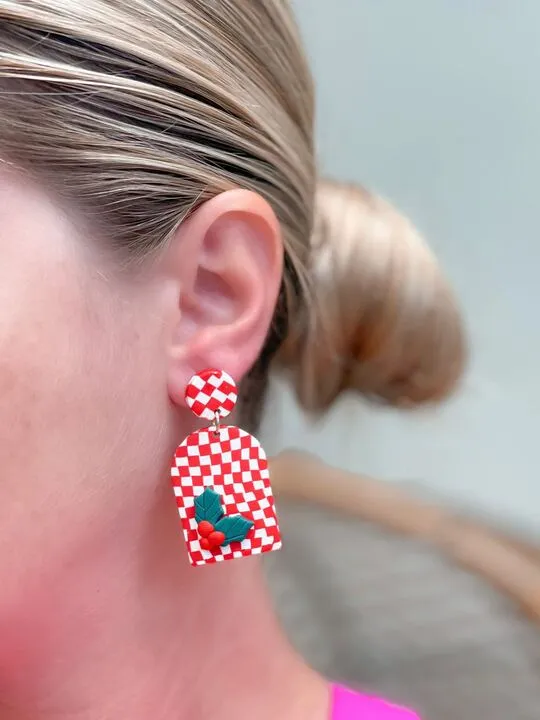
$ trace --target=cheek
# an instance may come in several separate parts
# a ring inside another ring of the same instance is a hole
[[[4,430],[0,440],[0,463],[4,470],[0,491],[13,519],[20,513],[28,517],[40,504],[43,508],[53,496],[69,490],[69,486],[77,483],[77,476],[66,477],[67,472],[72,473],[74,457],[82,452],[84,435],[81,425],[75,420],[87,414],[87,397],[95,389],[91,386],[102,373],[97,354],[94,374],[85,371],[85,357],[88,353],[91,328],[85,317],[83,295],[70,273],[63,271],[36,275],[29,271],[24,283],[13,274],[4,289],[11,296],[11,308],[8,313],[4,303],[0,321],[0,425]],[[54,284],[47,280],[54,276]]]
[[[4,303],[0,316],[0,506],[0,578],[16,578],[7,559],[11,550],[17,549],[17,562],[27,572],[36,565],[61,563],[67,554],[75,553],[84,544],[98,543],[105,533],[114,532],[115,524],[134,514],[124,507],[131,501],[137,502],[138,480],[151,477],[153,458],[148,449],[153,446],[152,428],[159,428],[165,406],[159,403],[159,367],[154,374],[147,371],[154,361],[140,342],[141,331],[132,325],[132,305],[107,294],[107,285],[84,277],[84,272],[62,264],[45,273],[26,270],[25,283],[13,272],[0,295],[10,296],[9,313]]]
[[[45,282],[32,283],[31,278],[23,292],[11,292],[11,308],[7,311],[4,303],[0,318],[0,396],[2,400],[0,412],[4,421],[9,420],[10,433],[24,434],[36,430],[38,424],[48,420],[55,421],[59,418],[43,417],[53,396],[57,394],[62,375],[72,371],[77,360],[74,351],[77,341],[73,333],[78,332],[77,321],[77,300],[72,292],[65,292],[65,287],[48,288]],[[65,311],[55,295],[61,295],[64,290]],[[55,414],[62,415],[60,406]],[[4,442],[0,450],[6,451]]]
[[[74,233],[54,208],[26,188],[20,193],[17,185],[5,203],[0,173],[0,638],[2,634],[2,618],[10,618],[9,609],[31,602],[48,587],[56,587],[64,570],[118,543],[125,525],[143,524],[144,514],[136,509],[147,509],[173,447],[167,432],[169,416],[165,360],[157,309],[152,306],[152,291],[140,282],[126,288],[98,270],[88,245],[74,240]]]
[[[33,466],[47,438],[52,436],[65,417],[65,402],[69,399],[66,390],[68,384],[73,382],[81,363],[79,348],[84,337],[83,306],[84,291],[80,272],[67,230],[50,209],[30,197],[29,208],[21,201],[22,194],[14,193],[10,201],[14,203],[12,211],[0,215],[2,221],[0,283],[0,424],[4,431],[0,439],[0,462],[6,470],[3,484],[14,485],[22,493],[20,478],[24,458],[29,469]],[[74,394],[80,390],[74,386]]]
[[[5,460],[6,456],[19,454],[25,446],[29,452],[45,433],[45,427],[52,429],[63,415],[60,405],[54,410],[52,399],[62,393],[62,386],[73,372],[77,361],[74,349],[77,345],[78,322],[80,298],[65,277],[66,272],[54,273],[55,283],[47,282],[56,268],[51,268],[51,272],[40,274],[30,265],[24,274],[20,267],[12,265],[10,275],[2,277],[2,290],[0,294],[0,402],[0,419],[8,434],[0,442],[0,459]]]

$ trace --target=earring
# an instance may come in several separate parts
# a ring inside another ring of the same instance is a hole
[[[194,375],[186,386],[185,401],[195,415],[210,421],[210,427],[191,433],[176,450],[171,470],[174,493],[191,564],[196,566],[278,550],[281,546],[281,539],[270,482],[267,458],[258,440],[247,432],[235,426],[221,426],[220,421],[232,411],[237,401],[237,390],[234,380],[224,371],[209,369]]]

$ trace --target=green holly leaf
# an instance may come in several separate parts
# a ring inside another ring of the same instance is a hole
[[[224,533],[225,539],[221,545],[226,545],[235,542],[239,542],[245,539],[248,533],[253,526],[254,522],[245,518],[241,515],[236,515],[232,516],[225,516],[215,524],[215,530]]]
[[[223,517],[224,513],[222,507],[220,495],[211,488],[207,488],[195,499],[196,519],[197,523],[199,523],[206,520],[215,526],[218,521]]]

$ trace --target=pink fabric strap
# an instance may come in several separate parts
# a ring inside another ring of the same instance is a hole
[[[333,686],[333,693],[332,711],[331,720],[420,720],[416,714],[410,711],[391,704],[381,699],[373,697],[357,694],[341,686]]]

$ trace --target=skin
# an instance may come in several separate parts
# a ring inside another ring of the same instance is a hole
[[[42,189],[0,164],[0,464],[2,468],[2,502],[0,506],[0,716],[1,720],[211,720],[219,709],[220,720],[266,719],[323,720],[328,714],[328,686],[296,657],[277,626],[264,589],[258,560],[248,559],[196,570],[189,566],[170,486],[169,465],[174,448],[196,425],[182,398],[190,375],[204,367],[224,368],[239,382],[260,352],[274,309],[282,268],[282,247],[278,223],[268,204],[255,194],[240,190],[227,192],[206,203],[180,227],[167,249],[135,270],[110,257],[103,238],[87,236]]]

